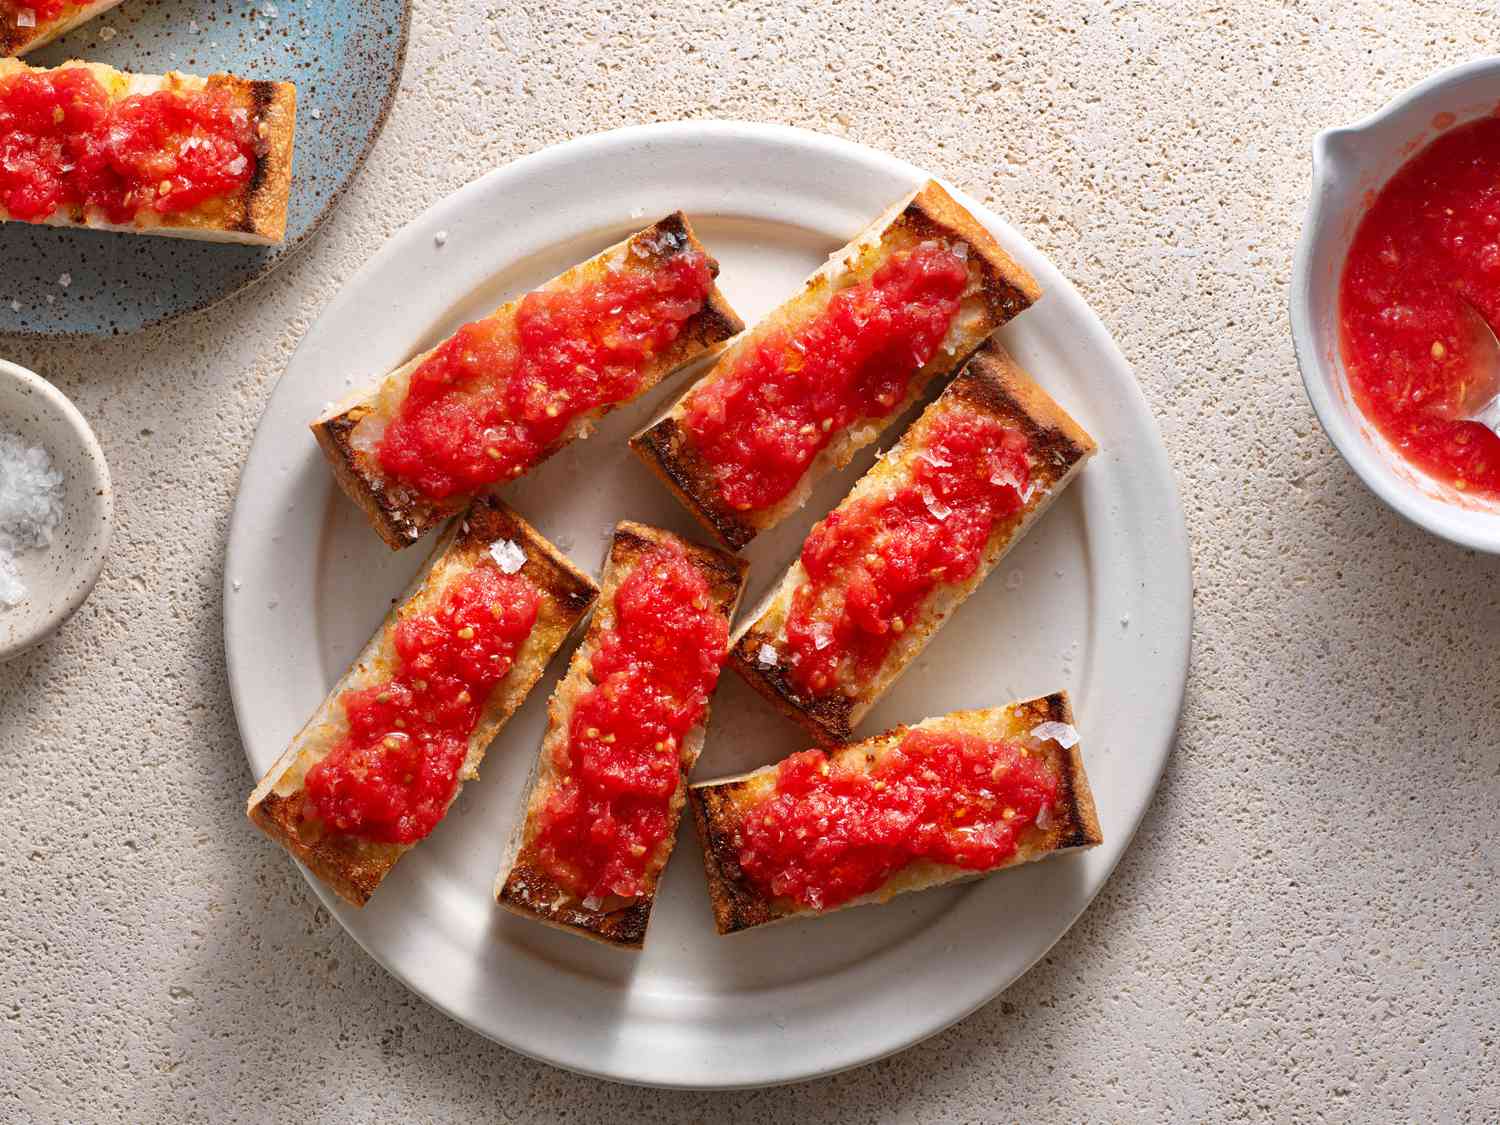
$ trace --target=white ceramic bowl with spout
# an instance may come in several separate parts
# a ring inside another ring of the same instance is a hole
[[[1403,163],[1445,129],[1494,112],[1500,103],[1500,56],[1465,63],[1432,76],[1396,97],[1379,111],[1354,125],[1326,130],[1314,142],[1312,191],[1294,264],[1290,297],[1290,317],[1296,354],[1310,400],[1330,440],[1366,485],[1392,508],[1425,529],[1461,545],[1500,554],[1500,502],[1465,494],[1417,470],[1363,417],[1352,398],[1339,350],[1339,285],[1346,254],[1369,200]]]

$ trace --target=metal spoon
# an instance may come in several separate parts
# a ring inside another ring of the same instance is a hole
[[[1460,420],[1478,422],[1500,436],[1500,341],[1486,317],[1466,299],[1460,296],[1460,302],[1471,322],[1472,336],[1475,343],[1469,379],[1465,395],[1458,412]]]

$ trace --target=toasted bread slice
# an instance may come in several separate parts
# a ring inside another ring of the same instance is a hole
[[[920,619],[908,623],[875,675],[820,696],[801,692],[791,677],[786,640],[786,621],[796,589],[809,579],[799,557],[736,634],[729,659],[746,681],[791,719],[803,725],[822,746],[835,746],[849,741],[855,726],[919,654],[945,619],[977,586],[1063,490],[1097,448],[1090,436],[995,343],[989,341],[892,448],[860,479],[836,511],[843,511],[863,498],[899,487],[910,480],[927,434],[938,420],[954,411],[988,414],[1025,434],[1030,444],[1031,494],[1016,515],[998,521],[986,543],[980,568],[965,582],[939,584],[923,606]]]
[[[443,345],[439,345],[416,356],[374,384],[332,406],[310,426],[345,492],[362,508],[383,540],[394,549],[400,549],[467,505],[474,493],[457,494],[435,501],[410,484],[391,477],[381,468],[377,450],[387,422],[396,416],[406,399],[412,374]],[[543,284],[540,292],[581,288],[606,276],[611,269],[652,268],[690,250],[705,255],[715,277],[719,266],[696,237],[684,215],[678,211]],[[644,394],[688,364],[716,353],[743,325],[716,286],[711,286],[700,310],[682,324],[679,335],[669,347],[650,358],[634,396]],[[625,402],[616,401],[577,416],[557,440],[526,471],[576,439],[589,435],[598,419]],[[525,296],[512,300],[483,319],[504,331],[515,322]]]
[[[800,291],[731,344],[712,370],[663,414],[631,439],[631,448],[710,532],[731,549],[738,549],[803,505],[818,479],[842,467],[918,399],[934,380],[952,375],[993,332],[1038,299],[1041,291],[1032,276],[1001,249],[989,231],[933,180],[893,205],[808,279]],[[841,431],[834,431],[789,493],[771,506],[756,510],[737,509],[722,496],[715,469],[696,448],[686,417],[693,393],[719,379],[742,354],[775,332],[799,330],[821,314],[837,291],[867,280],[895,255],[930,240],[965,248],[971,280],[947,335],[930,360],[912,376],[906,396],[879,414],[858,419]]]
[[[694,784],[690,791],[695,827],[704,851],[709,892],[718,933],[729,934],[776,921],[889,900],[894,895],[982,877],[995,871],[1074,850],[1098,846],[1103,839],[1066,692],[986,710],[958,712],[895,729],[831,753],[830,764],[868,774],[914,729],[955,732],[1020,742],[1030,754],[1045,758],[1058,781],[1058,796],[1045,821],[1039,817],[1020,834],[1014,854],[995,867],[979,870],[920,859],[893,873],[878,889],[825,911],[816,911],[787,898],[766,895],[746,874],[741,865],[741,846],[737,841],[745,817],[758,801],[776,791],[778,768],[775,764],[732,778]],[[1063,724],[1051,731],[1043,723]]]
[[[599,606],[584,642],[577,649],[550,702],[548,729],[521,808],[523,813],[502,860],[495,886],[496,901],[514,912],[616,947],[639,951],[643,944],[660,876],[670,856],[686,795],[686,778],[701,752],[709,716],[706,706],[700,720],[681,740],[679,782],[671,801],[669,830],[646,868],[646,892],[632,900],[614,899],[587,905],[567,890],[536,861],[535,847],[542,809],[559,782],[556,751],[568,741],[574,707],[591,687],[590,669],[602,632],[614,627],[615,597],[623,582],[658,545],[669,542],[679,544],[708,587],[710,608],[727,622],[733,619],[749,564],[721,551],[682,540],[668,532],[625,520],[616,527],[606,563]]]
[[[8,58],[0,60],[0,85],[13,76],[26,72],[46,74],[77,68],[88,69],[115,103],[134,95],[214,89],[225,92],[237,109],[243,109],[255,137],[256,161],[249,180],[236,192],[206,200],[189,209],[164,213],[153,206],[154,198],[143,202],[128,223],[114,223],[95,205],[64,205],[37,222],[43,225],[159,235],[211,241],[266,245],[283,241],[292,171],[296,95],[293,83],[251,80],[220,73],[205,77],[169,72],[162,76],[125,73],[103,64],[71,61],[49,71]],[[0,205],[0,221],[29,221],[16,218]]]
[[[21,23],[21,13],[16,10],[0,11],[0,56],[19,56],[45,45],[83,23],[117,6],[122,0],[92,0],[85,3],[66,3],[56,16],[49,19],[40,19],[31,11],[29,26]]]
[[[377,842],[329,831],[321,821],[303,814],[304,780],[309,770],[338,744],[349,728],[341,701],[346,692],[372,687],[388,680],[399,664],[394,647],[395,628],[400,619],[436,608],[450,589],[476,567],[494,562],[532,582],[540,596],[535,626],[516,652],[511,669],[494,688],[482,708],[452,797],[455,801],[464,781],[473,780],[490,743],[527,697],[547,665],[597,599],[598,587],[520,516],[497,499],[480,500],[437,541],[430,560],[351,667],[250,795],[247,812],[251,820],[347,901],[362,907],[411,844]],[[492,548],[510,556],[503,564]]]

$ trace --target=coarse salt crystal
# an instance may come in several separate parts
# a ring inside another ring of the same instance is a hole
[[[514,574],[521,570],[526,562],[525,552],[513,541],[506,539],[494,541],[488,552],[503,572],[507,574]]]
[[[1069,749],[1078,744],[1080,740],[1077,730],[1070,724],[1051,721],[1039,724],[1030,731],[1031,736],[1043,741],[1050,740],[1055,741],[1063,749]]]
[[[1007,466],[1002,465],[994,470],[990,476],[990,482],[997,486],[1008,486],[1021,493],[1023,488],[1030,489],[1031,485],[1029,481],[1023,482],[1018,474],[1014,472]],[[1029,491],[1023,494],[1023,500],[1029,495]]]
[[[758,651],[757,656],[757,662],[760,667],[764,668],[768,668],[776,666],[778,662],[777,653],[774,647],[768,644],[763,644]]]
[[[946,520],[948,516],[952,514],[952,508],[945,504],[936,497],[931,488],[925,485],[920,485],[918,491],[925,505],[934,518],[940,521]]]
[[[248,165],[245,156],[242,154],[237,156],[227,164],[226,169],[232,175],[239,175],[243,173]]]
[[[100,28],[99,35],[100,41],[108,41],[114,38],[118,33],[116,29],[109,27]]]
[[[36,25],[36,16],[34,10],[25,8],[17,10],[15,17],[15,26],[25,28],[34,28]]]
[[[316,120],[320,120],[322,116],[321,108],[315,107],[310,110],[310,117]]]
[[[66,288],[70,286],[73,280],[71,274],[66,271],[59,276],[57,283],[61,287]]]
[[[17,606],[28,594],[19,574],[16,559],[22,552],[45,549],[51,543],[54,531],[61,522],[64,491],[64,476],[53,467],[50,455],[44,447],[27,443],[19,434],[0,429],[0,606]]]
[[[448,232],[445,230],[440,230],[434,234],[433,240],[436,246],[441,247],[445,245],[448,240]]]
[[[12,299],[9,303],[10,310],[18,312],[21,308],[21,303],[16,299]]]

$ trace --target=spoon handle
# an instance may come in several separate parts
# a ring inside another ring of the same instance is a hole
[[[1474,413],[1471,420],[1476,421],[1486,426],[1500,437],[1500,396],[1496,396]]]

